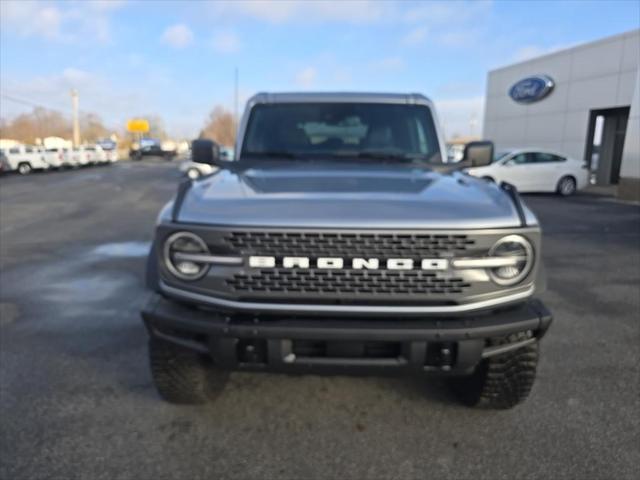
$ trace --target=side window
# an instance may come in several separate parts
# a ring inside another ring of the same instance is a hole
[[[20,153],[20,149],[16,147],[12,148],[10,148],[9,151],[10,154],[16,154]]]
[[[25,149],[25,153],[33,153],[33,148],[31,147],[26,147]]]
[[[561,162],[566,160],[566,159],[557,155],[548,153],[538,152],[532,155],[536,156],[535,157],[535,162],[538,163],[548,163]]]
[[[518,154],[512,157],[509,161],[509,162],[517,165],[521,165],[529,163],[531,163],[530,156],[529,154],[521,153],[523,154]]]

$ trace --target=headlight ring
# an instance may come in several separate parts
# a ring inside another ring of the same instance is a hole
[[[527,239],[520,235],[508,235],[498,240],[492,247],[489,252],[489,257],[516,257],[519,259],[512,265],[504,266],[488,269],[489,275],[493,282],[502,286],[512,286],[521,282],[532,270],[534,263],[534,251],[532,245]]]
[[[183,231],[174,233],[168,237],[164,244],[163,251],[163,259],[166,267],[172,275],[182,280],[191,281],[197,280],[205,276],[209,268],[209,264],[189,259],[184,259],[177,258],[183,253],[187,258],[189,254],[196,255],[206,255],[210,253],[205,242],[198,236],[190,232]]]

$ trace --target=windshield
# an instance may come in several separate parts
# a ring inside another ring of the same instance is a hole
[[[346,103],[282,103],[284,104],[258,105],[252,109],[240,159],[253,158],[306,158],[353,159],[383,161],[404,161],[441,162],[439,145],[430,109],[423,105]]]
[[[498,151],[500,152],[495,152],[494,155],[493,161],[494,163],[499,161],[511,153],[510,151]]]

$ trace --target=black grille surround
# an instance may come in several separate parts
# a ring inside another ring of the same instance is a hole
[[[484,258],[498,239],[516,233],[526,235],[535,247],[539,242],[539,230],[535,227],[506,229],[452,230],[312,229],[308,228],[242,227],[174,224],[159,224],[157,240],[161,244],[173,233],[180,230],[193,232],[204,240],[212,255],[227,256],[242,259],[239,265],[211,265],[207,275],[196,281],[188,282],[177,279],[160,263],[160,276],[167,286],[198,295],[251,305],[276,305],[375,306],[446,306],[467,304],[529,290],[535,275],[535,268],[520,285],[510,288],[496,285],[481,271],[456,270],[451,268],[441,271],[419,269],[422,259]],[[414,270],[392,270],[386,268],[386,261],[393,258],[413,259],[415,266]],[[272,268],[250,268],[249,256],[271,256],[276,258],[276,266]],[[339,257],[344,259],[344,269],[318,268],[316,260],[321,257]],[[379,258],[380,269],[352,269],[353,258]],[[309,268],[283,268],[283,257],[309,257]]]

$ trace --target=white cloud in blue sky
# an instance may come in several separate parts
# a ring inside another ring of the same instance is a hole
[[[297,90],[339,90],[421,92],[434,99],[448,133],[469,134],[471,117],[481,123],[487,70],[567,46],[638,28],[638,3],[634,1],[583,2],[578,9],[575,2],[504,2],[478,1],[432,2],[360,0],[352,1],[161,1],[28,1],[0,0],[0,86],[3,94],[62,109],[69,108],[69,88],[79,89],[82,109],[97,112],[110,124],[120,129],[129,116],[148,114],[159,114],[174,134],[187,137],[197,133],[214,104],[232,107],[234,69],[239,68],[241,99],[258,91]],[[10,117],[30,107],[2,99],[0,117]]]
[[[184,24],[175,24],[166,28],[161,37],[162,43],[176,49],[184,48],[190,45],[193,41],[194,35],[190,28]]]

